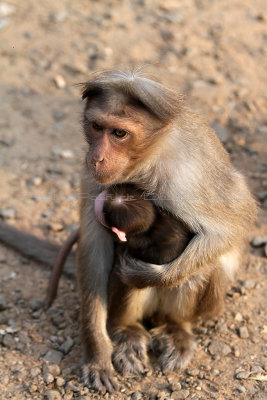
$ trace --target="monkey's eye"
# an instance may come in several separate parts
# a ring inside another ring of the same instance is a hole
[[[92,126],[94,130],[98,131],[102,130],[102,126],[101,126],[95,122],[92,122]]]
[[[124,137],[127,135],[127,131],[120,129],[114,129],[112,132],[113,135],[119,138],[123,138]]]

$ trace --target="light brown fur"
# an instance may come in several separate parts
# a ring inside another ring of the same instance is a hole
[[[77,271],[82,303],[82,333],[85,351],[84,378],[91,387],[100,392],[116,390],[116,385],[113,375],[113,364],[120,373],[138,373],[143,370],[148,344],[152,345],[164,371],[185,367],[191,359],[195,346],[190,323],[199,317],[216,315],[223,302],[227,283],[238,267],[248,231],[255,218],[256,207],[243,178],[233,167],[227,154],[213,131],[197,116],[188,110],[181,97],[171,90],[138,75],[113,72],[103,74],[85,85],[84,96],[87,100],[84,125],[85,135],[89,148],[82,178],[82,192],[87,195],[81,202],[80,239],[78,248]],[[110,232],[97,222],[93,210],[94,198],[103,190],[114,183],[133,183],[152,195],[154,203],[183,221],[196,234],[179,258],[168,264],[154,265],[134,259],[127,254],[117,254],[114,265],[113,241]],[[114,136],[114,129],[122,129],[130,133],[123,142]],[[149,318],[155,326],[149,334],[142,325],[143,318]],[[91,127],[94,121],[101,127],[100,131]]]

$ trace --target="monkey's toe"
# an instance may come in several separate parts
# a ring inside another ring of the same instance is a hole
[[[179,329],[175,332],[169,333],[163,330],[156,328],[152,334],[153,338],[152,343],[152,348],[154,352],[158,358],[161,368],[163,372],[172,371],[179,369],[184,369],[188,365],[191,360],[193,356],[196,345],[193,335],[185,331],[186,330]]]
[[[143,330],[127,329],[117,330],[112,336],[112,338],[116,344],[114,352],[112,356],[113,365],[118,372],[123,375],[137,375],[143,373],[147,363],[147,350],[149,339],[148,333]]]
[[[83,378],[85,383],[88,387],[101,394],[105,394],[106,392],[111,393],[119,390],[119,385],[117,384],[112,371],[104,369],[94,367],[88,364],[83,366]]]

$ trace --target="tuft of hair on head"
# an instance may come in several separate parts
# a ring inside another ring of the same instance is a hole
[[[105,71],[96,75],[89,81],[82,84],[83,89],[82,94],[82,99],[91,99],[102,94],[107,93],[111,90],[122,93],[137,102],[160,120],[164,122],[167,122],[178,114],[183,107],[184,97],[173,90],[164,86],[158,82],[148,78],[139,69],[137,70],[125,72],[117,70],[109,71]]]

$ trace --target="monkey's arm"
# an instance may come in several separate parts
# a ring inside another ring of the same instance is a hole
[[[25,231],[19,230],[12,226],[0,221],[0,242],[1,242],[17,251],[30,259],[37,261],[50,267],[54,265],[57,256],[62,246],[48,241],[37,237]],[[74,273],[74,256],[72,252],[65,265],[65,271],[69,276],[73,277]]]
[[[112,345],[106,329],[107,319],[107,309],[108,281],[113,262],[113,240],[109,232],[96,221],[94,210],[94,201],[93,196],[97,195],[101,190],[97,192],[94,180],[89,181],[87,174],[82,183],[82,192],[88,194],[88,198],[82,199],[81,210],[80,234],[77,253],[77,275],[81,296],[82,337],[85,353],[85,357],[83,369],[84,379],[93,389],[99,392],[112,391],[116,388],[116,384],[113,379],[113,367],[111,361],[112,349]],[[89,198],[89,192],[92,199]]]

